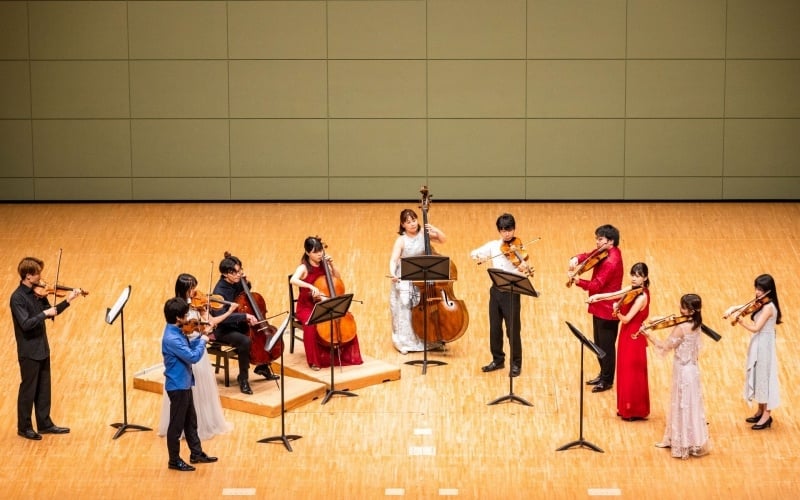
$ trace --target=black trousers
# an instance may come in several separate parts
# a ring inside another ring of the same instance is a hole
[[[229,332],[219,333],[216,336],[217,340],[235,347],[237,355],[239,367],[239,371],[238,380],[248,380],[249,378],[251,339],[249,335],[241,333],[237,331],[227,331]]]
[[[608,385],[612,385],[615,377],[616,357],[616,342],[619,324],[619,320],[606,320],[593,316],[593,339],[595,344],[607,354],[603,359],[598,358],[600,369],[599,377],[602,382]]]
[[[191,389],[182,390],[166,391],[170,400],[170,418],[166,438],[170,462],[174,462],[180,459],[180,439],[182,434],[185,436],[191,455],[198,455],[202,454],[201,442],[197,430],[197,417],[195,408],[193,402],[193,395]]]
[[[522,368],[522,347],[520,333],[521,329],[520,316],[520,295],[513,293],[502,291],[495,287],[491,287],[489,305],[490,337],[490,349],[494,363],[503,364],[505,360],[503,329],[503,325],[505,321],[506,333],[509,339],[511,363]]]
[[[37,429],[51,428],[54,424],[50,417],[51,403],[51,378],[50,361],[49,357],[43,360],[35,360],[27,358],[19,358],[21,381],[19,388],[17,405],[18,415],[18,431],[23,432],[32,428],[31,412],[35,410]]]

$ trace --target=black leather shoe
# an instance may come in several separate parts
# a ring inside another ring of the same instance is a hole
[[[211,463],[216,462],[219,458],[209,456],[204,452],[199,455],[190,455],[190,463],[194,464],[197,463]]]
[[[176,460],[178,461],[172,461],[168,462],[169,469],[181,471],[195,471],[196,468],[188,464],[181,459]]]
[[[244,379],[240,379],[238,380],[240,388],[240,391],[245,394],[251,395],[254,393],[253,392],[249,384],[248,380]]]
[[[497,363],[493,360],[492,362],[487,365],[486,365],[481,368],[483,372],[489,372],[505,368],[503,363]]]
[[[586,385],[596,385],[600,383],[601,381],[601,379],[599,375],[598,376],[586,382]]]
[[[521,367],[518,365],[512,364],[510,370],[510,377],[517,377],[520,375],[521,371]]]
[[[28,429],[24,431],[18,431],[18,435],[27,439],[34,440],[41,440],[42,436],[38,433],[36,432],[32,429]]]
[[[607,384],[603,382],[600,382],[594,386],[592,390],[593,393],[603,392],[608,390],[612,388],[612,384]]]
[[[762,414],[760,413],[750,417],[746,418],[746,422],[749,423],[757,423],[761,418]]]
[[[266,380],[278,380],[280,377],[272,372],[271,368],[269,364],[263,364],[257,366],[254,370],[255,374],[263,376]]]
[[[70,429],[65,427],[61,427],[54,425],[48,428],[39,429],[38,432],[41,434],[65,434],[70,432]]]

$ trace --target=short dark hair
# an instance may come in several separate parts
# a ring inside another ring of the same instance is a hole
[[[179,318],[183,318],[189,310],[189,304],[182,298],[174,297],[167,300],[164,306],[164,313],[165,319],[168,324],[175,324]]]
[[[224,275],[228,273],[236,272],[236,266],[242,267],[242,261],[237,257],[232,255],[228,252],[224,252],[224,257],[222,261],[220,261],[219,268],[220,273]]]
[[[511,230],[515,229],[515,221],[514,216],[508,213],[504,213],[497,218],[496,225],[498,231],[503,230]]]
[[[604,225],[600,226],[596,229],[595,234],[596,237],[603,237],[613,242],[613,246],[619,246],[620,237],[619,230],[613,226],[609,224]]]

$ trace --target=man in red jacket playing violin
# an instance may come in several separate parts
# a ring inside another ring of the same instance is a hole
[[[595,294],[613,292],[621,289],[624,272],[622,256],[618,247],[620,238],[618,229],[611,225],[607,224],[598,227],[595,232],[597,247],[594,251],[573,256],[569,261],[568,286],[574,284],[587,291],[590,296]],[[588,381],[587,385],[594,385],[592,392],[602,392],[611,388],[614,381],[616,361],[615,347],[619,321],[613,314],[613,305],[611,301],[597,301],[589,304],[588,311],[593,317],[593,339],[595,344],[607,354],[602,359],[598,358],[600,369],[598,376]],[[593,271],[590,280],[581,279],[580,274],[589,269]],[[607,252],[605,258],[600,256]]]

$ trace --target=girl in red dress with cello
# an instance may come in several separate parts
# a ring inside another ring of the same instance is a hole
[[[586,302],[591,303],[603,300],[616,300],[613,306],[614,313],[621,323],[617,349],[617,415],[627,421],[643,420],[650,414],[650,407],[646,348],[647,340],[641,336],[633,338],[631,334],[637,332],[649,315],[650,299],[648,269],[646,263],[638,262],[631,267],[631,286],[615,292],[591,295]]]
[[[348,332],[339,339],[335,336],[321,337],[316,325],[306,325],[317,302],[322,299],[329,298],[335,294],[327,284],[341,279],[338,271],[333,265],[333,260],[324,251],[324,245],[319,237],[307,237],[304,243],[304,253],[301,259],[301,263],[296,269],[290,280],[291,284],[300,288],[296,308],[296,316],[303,324],[303,341],[308,364],[313,371],[333,364],[339,366],[363,364],[357,337],[355,333],[355,324],[351,317],[345,317],[340,320],[339,326],[330,330],[335,331],[339,329]],[[334,359],[331,361],[330,348],[330,342],[334,342]],[[328,325],[319,324],[320,329],[329,329]]]

